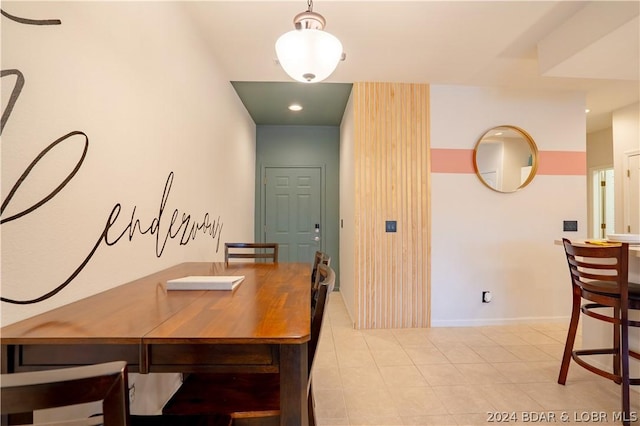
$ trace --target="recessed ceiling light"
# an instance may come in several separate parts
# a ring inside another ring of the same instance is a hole
[[[585,113],[589,113],[590,111],[590,109],[585,109]]]
[[[292,111],[300,111],[304,108],[301,105],[297,104],[293,104],[289,105],[288,109]]]

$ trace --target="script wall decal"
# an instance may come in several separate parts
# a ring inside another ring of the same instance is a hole
[[[214,240],[217,253],[219,251],[221,232],[223,227],[220,217],[212,220],[209,213],[204,213],[199,220],[193,219],[192,215],[175,208],[170,215],[166,211],[175,173],[171,171],[166,178],[157,213],[152,217],[145,220],[139,218],[136,204],[131,210],[130,218],[119,219],[123,211],[122,203],[116,203],[108,214],[103,228],[99,230],[94,244],[85,256],[62,283],[52,284],[51,289],[34,298],[21,300],[1,295],[0,300],[7,303],[23,305],[41,302],[54,296],[70,284],[87,265],[101,246],[113,246],[124,240],[132,241],[136,235],[155,237],[155,256],[161,257],[169,240],[177,240],[180,245],[186,245],[200,234]],[[2,202],[0,209],[0,225],[5,225],[31,214],[37,214],[37,209],[55,198],[76,175],[84,162],[90,146],[89,138],[84,132],[76,130],[63,135],[51,143],[40,152],[25,169]],[[40,200],[29,206],[8,210],[14,212],[6,217],[4,216],[13,199],[36,166],[57,147],[74,142],[81,140],[82,151],[72,169],[57,186]],[[0,131],[1,135],[25,84],[25,76],[17,69],[1,70],[1,78],[15,76],[16,80],[7,105],[3,111]],[[37,20],[15,17],[2,10],[2,16],[21,24],[32,25],[60,25],[62,21],[55,19]]]
[[[47,19],[41,20],[31,19],[19,17],[12,15],[1,9],[0,8],[0,13],[5,17],[9,19],[18,23],[29,25],[61,25],[61,20],[57,19]]]

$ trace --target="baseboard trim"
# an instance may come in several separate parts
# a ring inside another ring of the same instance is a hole
[[[562,317],[530,317],[508,318],[471,319],[445,320],[431,320],[431,325],[433,328],[440,327],[465,327],[488,326],[502,325],[539,324],[549,323],[558,324],[569,324],[570,316],[564,316]]]

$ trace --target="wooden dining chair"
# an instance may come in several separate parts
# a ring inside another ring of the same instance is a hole
[[[217,413],[230,415],[235,424],[237,420],[245,420],[278,416],[280,412],[280,378],[278,373],[247,373],[243,374],[223,373],[201,373],[188,375],[182,385],[163,408],[163,413],[175,415],[186,414],[212,414]],[[313,397],[311,386],[311,373],[327,304],[329,300],[329,296],[335,285],[335,273],[331,268],[324,266],[321,273],[326,273],[324,279],[315,291],[317,303],[312,313],[310,339],[308,351],[309,380],[307,384],[307,397],[309,412],[309,425],[315,425],[315,417]]]
[[[311,278],[311,282],[313,285],[316,281],[316,277],[318,265],[322,263],[330,267],[331,257],[325,253],[321,251],[316,251],[314,256],[314,260],[312,268]]]
[[[127,370],[124,360],[85,366],[39,371],[2,374],[0,378],[0,390],[1,414],[7,416],[7,424],[33,424],[33,413],[37,410],[66,407],[73,405],[100,402],[102,411],[93,416],[85,416],[45,423],[49,425],[82,426],[98,425],[113,426],[227,426],[231,425],[231,417],[225,414],[176,416],[150,415],[130,415]]]
[[[327,264],[320,262],[317,267],[316,279],[312,287],[311,298],[311,309],[312,319],[316,314],[316,310],[321,310],[323,315],[331,293],[335,287],[335,271]],[[320,338],[323,320],[311,322],[311,337],[308,349],[309,356],[308,365],[309,376],[308,389],[308,406],[310,425],[315,425],[315,402],[312,387],[312,371],[316,353]],[[327,292],[326,294],[320,291],[325,285]]]
[[[278,243],[225,243],[225,262],[228,263],[230,259],[257,259],[278,263]]]
[[[558,380],[559,384],[565,385],[571,359],[588,370],[621,385],[621,405],[624,425],[629,425],[631,420],[630,403],[630,385],[640,385],[640,378],[630,378],[629,367],[629,356],[640,360],[640,353],[629,350],[629,327],[640,327],[640,321],[629,320],[629,310],[640,310],[640,284],[628,282],[628,264],[629,248],[627,243],[618,243],[607,246],[587,246],[580,244],[574,244],[568,239],[564,238],[563,243],[570,273],[573,297],[570,323]],[[592,318],[612,324],[613,341],[610,348],[586,349],[574,350],[574,344],[581,313]],[[591,355],[608,355],[612,356],[612,372],[607,371],[584,359]]]
[[[102,412],[100,416],[69,420],[59,424],[74,425],[89,425],[124,426],[128,425],[129,406],[127,380],[127,367],[125,362],[119,361],[93,365],[53,370],[1,374],[0,392],[2,414],[11,417],[8,424],[33,424],[33,411],[95,402],[102,402]]]

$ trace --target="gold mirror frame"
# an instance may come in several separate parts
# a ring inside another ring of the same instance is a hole
[[[482,135],[474,147],[473,162],[475,173],[483,184],[492,190],[503,193],[510,193],[515,192],[525,187],[532,181],[536,174],[539,160],[537,147],[532,137],[524,130],[518,127],[509,125],[502,125],[490,129]]]

